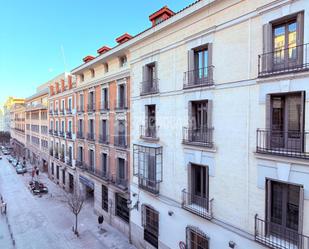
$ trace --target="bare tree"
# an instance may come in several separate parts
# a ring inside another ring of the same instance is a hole
[[[78,216],[80,212],[82,209],[84,202],[84,198],[76,190],[72,193],[74,194],[68,194],[67,197],[67,202],[70,208],[70,209],[75,216],[75,225],[74,230],[73,230],[76,235],[79,236],[78,229]]]

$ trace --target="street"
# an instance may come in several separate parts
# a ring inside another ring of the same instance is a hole
[[[78,238],[73,234],[72,229],[75,220],[73,215],[69,209],[68,204],[61,200],[63,196],[64,192],[59,186],[49,180],[46,175],[42,174],[39,177],[42,182],[48,186],[49,193],[41,197],[32,195],[27,186],[28,183],[31,179],[30,173],[26,173],[24,176],[16,174],[15,169],[7,160],[5,156],[0,162],[0,193],[7,204],[7,222],[4,214],[0,215],[0,249],[9,249],[13,248],[12,239],[15,239],[15,248],[20,249],[97,249],[126,249],[135,248],[128,243],[128,239],[122,234],[106,223],[103,226],[103,231],[99,231],[96,217],[90,204],[86,202],[79,216],[78,226],[80,237]],[[11,239],[8,223],[9,224],[12,235]]]

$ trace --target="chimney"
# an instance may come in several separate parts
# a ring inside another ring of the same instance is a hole
[[[65,83],[64,79],[61,79],[61,92],[64,92],[65,90]]]
[[[149,20],[152,22],[152,27],[153,27],[165,20],[166,20],[175,14],[173,11],[168,8],[168,6],[164,6],[164,7],[154,13],[149,16]]]
[[[104,46],[100,48],[97,50],[97,53],[101,55],[101,54],[105,53],[110,50],[112,49],[106,46]]]
[[[116,41],[119,45],[120,44],[124,43],[133,38],[130,34],[126,33],[121,36],[117,38],[116,37]]]
[[[86,63],[94,59],[96,57],[94,57],[90,55],[87,56],[83,58],[84,63]]]
[[[72,89],[72,76],[70,75],[68,75],[68,89]]]
[[[55,84],[56,90],[56,94],[59,93],[59,83],[57,81]]]
[[[52,85],[50,85],[49,89],[50,87],[50,95],[53,96],[54,94],[54,86]]]

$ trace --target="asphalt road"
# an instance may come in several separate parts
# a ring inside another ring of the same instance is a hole
[[[41,197],[32,195],[27,186],[31,178],[29,172],[23,176],[16,174],[15,169],[4,157],[0,162],[0,193],[7,204],[7,215],[15,241],[17,249],[100,249],[135,249],[128,242],[127,238],[116,230],[107,224],[103,224],[105,232],[100,232],[97,227],[97,217],[93,211],[92,203],[86,202],[79,216],[79,227],[80,237],[78,238],[72,233],[72,226],[74,223],[74,217],[67,205],[63,200],[64,193],[62,189],[48,179],[46,175],[40,175],[40,180],[47,185],[49,189],[49,193]],[[0,216],[0,249],[10,249],[12,245],[7,226],[4,216]]]

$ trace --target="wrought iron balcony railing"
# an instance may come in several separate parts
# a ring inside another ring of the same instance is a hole
[[[307,70],[309,70],[309,43],[296,46],[291,46],[287,48],[280,48],[270,52],[258,55],[258,77],[266,77],[281,74],[283,73],[300,72]]]
[[[66,110],[66,114],[69,115],[73,114],[72,113],[72,109],[71,108],[67,108]]]
[[[127,140],[126,136],[114,136],[114,145],[118,147],[125,148],[127,148]]]
[[[87,105],[87,109],[88,113],[95,112],[95,103],[92,103]]]
[[[60,160],[61,162],[65,162],[65,158],[63,154],[60,154]]]
[[[54,136],[58,136],[58,130],[54,130]]]
[[[94,133],[88,133],[87,136],[87,140],[91,141],[95,141],[95,137]]]
[[[60,110],[60,115],[64,115],[65,114],[65,110],[63,109]]]
[[[110,181],[116,186],[121,189],[124,190],[128,189],[128,179],[124,178],[122,178],[114,174],[113,173],[110,177]]]
[[[277,249],[309,249],[309,236],[306,236],[296,231],[273,222],[263,220],[257,217],[259,216],[255,214],[255,240],[260,243],[270,248]]]
[[[157,126],[140,126],[140,138],[145,139],[152,139],[156,140],[160,139],[158,137],[157,131],[158,132],[159,127]]]
[[[58,152],[55,152],[54,158],[55,157],[57,159],[59,159],[59,155]]]
[[[213,79],[213,66],[208,66],[210,67],[206,67],[193,70],[189,71],[184,73],[184,82],[183,87],[184,89],[198,87],[206,86],[210,86],[214,84]]]
[[[49,129],[49,134],[51,135],[55,134],[54,133],[52,129]]]
[[[115,109],[119,111],[128,109],[128,105],[126,99],[119,99],[119,98],[115,100]]]
[[[77,113],[80,113],[78,114],[84,113],[84,106],[82,105],[77,108]]]
[[[64,131],[60,131],[59,134],[60,137],[64,137]]]
[[[54,114],[53,111],[54,110],[49,110],[49,115],[53,116],[52,115]]]
[[[102,102],[101,102],[100,106],[100,110],[101,112],[105,112],[109,111],[109,105],[108,101],[104,101]]]
[[[72,166],[72,159],[67,159],[66,163],[68,166]]]
[[[141,83],[141,88],[140,95],[142,96],[151,94],[155,94],[159,92],[158,83],[158,79],[151,79],[153,80],[149,80],[142,82]]]
[[[183,130],[183,144],[196,145],[202,146],[206,147],[211,148],[214,146],[213,139],[213,132],[214,128],[188,128],[184,127]]]
[[[211,219],[213,218],[212,207],[213,199],[209,199],[208,197],[205,197],[198,195],[193,194],[188,192],[184,189],[182,192],[182,208],[197,215],[206,219]]]
[[[78,131],[76,135],[77,138],[80,139],[84,139],[84,135],[83,132],[79,131]]]
[[[55,109],[54,111],[54,115],[58,115],[58,109]]]
[[[68,131],[67,133],[66,131],[66,138],[71,139],[72,139],[72,132]]]
[[[109,138],[107,134],[103,135],[100,135],[99,138],[99,143],[103,144],[107,144],[105,145],[109,144]]]
[[[278,131],[263,129],[257,129],[257,135],[256,139],[257,143],[256,152],[259,153],[278,155],[282,156],[309,159],[309,152],[305,149],[307,148],[306,144],[308,141],[307,136],[308,138],[308,132],[290,131],[285,132],[283,131]]]
[[[138,182],[139,188],[140,188],[151,193],[156,195],[159,194],[159,189],[160,181],[156,181],[139,176],[138,178]]]

